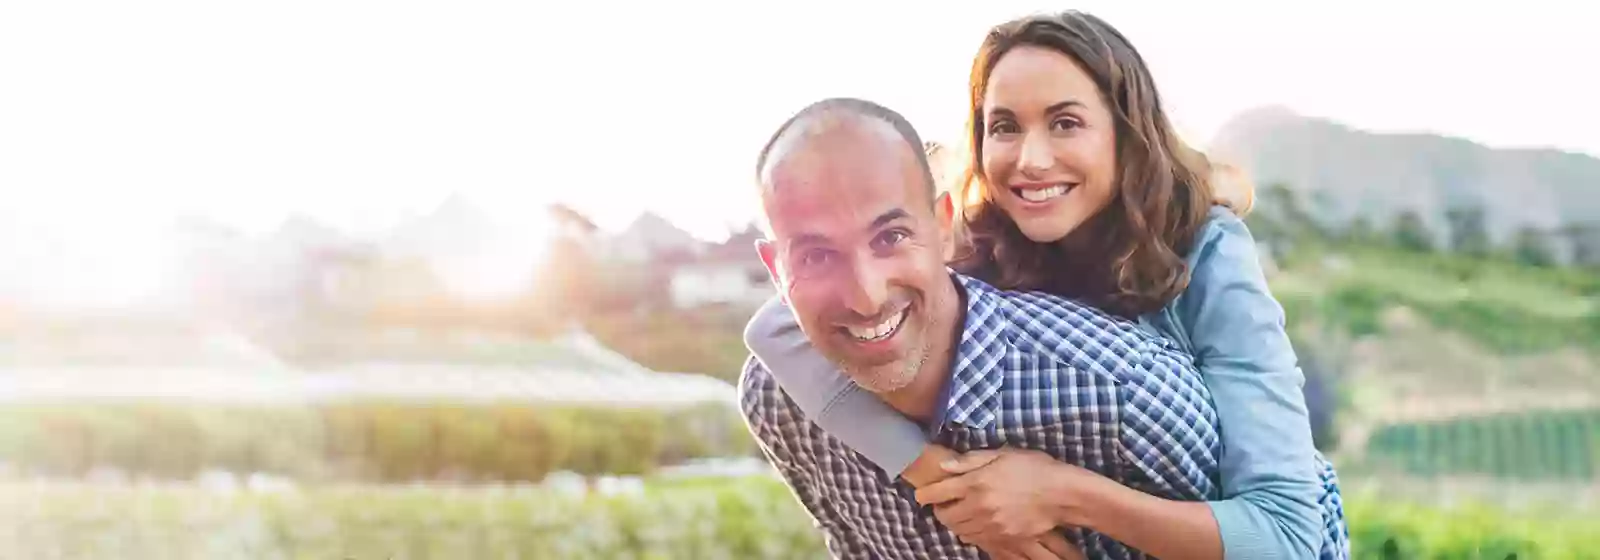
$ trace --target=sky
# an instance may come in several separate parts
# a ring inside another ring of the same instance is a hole
[[[178,216],[204,216],[250,231],[269,231],[291,213],[303,213],[354,232],[374,232],[461,193],[509,225],[544,219],[545,204],[565,202],[615,230],[648,209],[712,240],[755,216],[752,164],[765,137],[793,111],[823,96],[870,98],[905,113],[928,139],[950,140],[960,136],[968,64],[986,28],[1013,16],[1059,8],[1061,2],[987,1],[948,4],[903,1],[709,2],[458,2],[283,0],[261,3],[200,1],[90,2],[61,1],[0,3],[0,233],[15,252],[51,253],[30,238],[47,233],[80,246],[149,248],[154,238],[136,234]],[[1377,131],[1426,131],[1462,136],[1493,146],[1542,146],[1600,155],[1600,82],[1584,71],[1600,40],[1579,34],[1587,7],[1555,1],[1502,2],[1469,8],[1444,2],[1326,2],[1311,6],[1219,1],[1201,3],[1096,1],[1069,3],[1111,21],[1142,51],[1183,134],[1202,146],[1228,118],[1247,108],[1271,104]]]

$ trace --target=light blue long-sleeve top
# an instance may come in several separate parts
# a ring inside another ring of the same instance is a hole
[[[1165,307],[1140,318],[1141,324],[1178,342],[1194,356],[1219,416],[1223,449],[1220,465],[1223,498],[1209,503],[1218,524],[1227,559],[1316,558],[1324,540],[1323,485],[1302,387],[1305,380],[1285,330],[1283,308],[1270,294],[1254,240],[1243,222],[1227,209],[1215,206],[1187,258],[1192,275],[1188,288]],[[788,309],[776,297],[761,308],[746,327],[746,343],[808,417],[826,431],[889,472],[901,473],[920,455],[928,439],[920,426],[856,385],[810,346]]]

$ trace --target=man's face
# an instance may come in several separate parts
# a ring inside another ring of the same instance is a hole
[[[765,208],[774,240],[761,246],[761,255],[811,343],[862,387],[879,394],[893,392],[909,384],[932,353],[936,336],[947,336],[959,313],[955,290],[943,262],[948,233],[936,219],[930,187],[911,149],[886,123],[860,118],[819,123],[811,134],[794,139],[788,149],[774,153],[766,181]]]

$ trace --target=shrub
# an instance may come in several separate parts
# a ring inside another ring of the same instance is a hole
[[[737,414],[728,406],[713,405],[673,410],[529,406],[509,403],[482,404],[365,402],[296,407],[271,407],[151,404],[84,405],[34,404],[0,407],[0,459],[27,470],[60,475],[81,475],[96,467],[113,467],[128,473],[162,479],[189,479],[205,469],[272,473],[307,479],[330,478],[387,481],[426,479],[536,481],[555,470],[569,470],[588,475],[649,473],[659,466],[700,457],[747,456],[754,447]]]
[[[572,497],[541,489],[402,487],[309,488],[290,494],[214,494],[191,487],[110,489],[79,485],[0,487],[0,555],[7,558],[287,558],[699,558],[716,559],[825,557],[820,534],[785,486],[770,477],[715,479],[691,484],[651,485],[642,495]],[[1351,495],[1346,503],[1353,544],[1352,557],[1401,560],[1450,559],[1591,559],[1600,546],[1594,515],[1565,512],[1512,513],[1484,505],[1447,509],[1395,502],[1375,496]]]
[[[1351,520],[1352,558],[1397,559],[1566,559],[1593,558],[1594,551],[1600,551],[1600,533],[1592,530],[1598,520],[1580,515],[1557,512],[1544,512],[1513,515],[1488,505],[1476,504],[1446,510],[1368,497],[1346,501],[1347,518]]]

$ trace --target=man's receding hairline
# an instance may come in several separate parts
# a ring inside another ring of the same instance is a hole
[[[866,125],[882,130],[882,125],[887,125],[898,138],[904,142],[916,159],[932,199],[936,189],[922,139],[910,122],[898,113],[874,102],[856,98],[828,98],[809,105],[792,116],[775,132],[761,151],[756,167],[756,181],[764,195],[771,188],[769,175],[771,170],[794,150],[803,140],[839,127]]]

